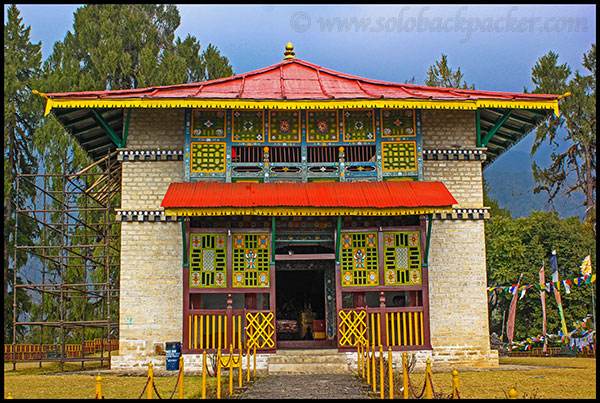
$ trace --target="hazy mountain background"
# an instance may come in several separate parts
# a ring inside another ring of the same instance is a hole
[[[527,216],[533,210],[549,211],[553,208],[547,203],[547,195],[544,191],[534,195],[533,190],[535,186],[531,166],[532,159],[527,151],[518,150],[514,147],[501,156],[482,172],[488,185],[489,197],[497,200],[502,208],[509,209],[513,217]],[[554,206],[561,218],[577,216],[582,220],[585,214],[585,209],[582,205],[585,196],[581,193],[573,194],[569,197],[563,192],[555,198]],[[549,153],[542,150],[540,157],[534,158],[539,165],[543,161]],[[525,144],[519,148],[525,148]]]

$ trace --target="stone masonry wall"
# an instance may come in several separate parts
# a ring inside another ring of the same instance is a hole
[[[112,365],[114,369],[135,367],[147,364],[149,356],[153,354],[154,343],[161,343],[163,347],[165,342],[182,341],[183,311],[182,245],[181,222],[121,222],[121,263],[119,321],[120,334],[119,355],[113,358]]]
[[[424,361],[429,353],[435,366],[498,366],[498,352],[490,350],[488,312],[484,220],[434,220],[432,230],[429,259],[429,290],[430,328],[432,352],[420,352],[419,361]],[[483,189],[481,161],[427,160],[424,164],[424,181],[442,181],[458,202],[454,208],[474,208],[483,207]],[[439,110],[423,110],[422,115],[423,149],[466,148],[476,148],[476,124],[474,111]]]
[[[422,139],[423,149],[448,148],[475,148],[477,144],[476,135],[476,111],[424,109],[421,114],[422,128]]]
[[[120,327],[119,355],[112,358],[112,368],[117,369],[131,369],[146,365],[151,360],[164,366],[165,356],[154,356],[154,343],[160,343],[164,349],[165,342],[182,341],[183,313],[183,278],[182,264],[183,258],[181,222],[121,222]],[[170,183],[183,181],[183,161],[144,161],[140,162],[122,162],[122,210],[162,210],[160,205]],[[132,109],[127,144],[128,150],[183,150],[184,111],[175,109]]]
[[[130,121],[127,140],[127,148],[135,150],[155,150],[159,149],[164,150],[183,150],[184,146],[184,130],[185,126],[183,109],[138,108],[131,108]]]
[[[170,183],[183,181],[183,161],[149,161],[145,162],[123,162],[122,167],[122,192],[121,209],[126,210],[162,210],[160,205],[168,188]]]

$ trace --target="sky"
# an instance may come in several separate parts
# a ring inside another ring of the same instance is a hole
[[[174,34],[183,39],[189,34],[199,40],[204,48],[210,43],[216,46],[229,60],[236,75],[281,62],[286,43],[292,42],[297,58],[334,70],[371,79],[402,83],[414,76],[416,84],[423,84],[429,67],[441,58],[441,54],[447,55],[450,68],[460,67],[466,81],[480,90],[522,92],[525,87],[532,91],[531,70],[537,59],[551,50],[559,54],[559,63],[568,63],[573,71],[582,69],[582,56],[596,40],[596,6],[592,4],[546,5],[423,5],[247,5],[202,5],[184,4],[178,6],[182,22]],[[81,6],[76,4],[17,4],[25,25],[31,27],[31,40],[35,43],[42,41],[43,60],[48,57],[55,42],[63,39],[67,31],[72,29],[74,11]],[[531,133],[512,149],[529,153],[533,139]],[[8,5],[4,5],[5,22]]]

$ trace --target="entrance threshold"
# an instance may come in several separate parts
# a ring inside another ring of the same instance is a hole
[[[277,349],[309,349],[330,348],[334,348],[338,346],[336,340],[287,340],[285,341],[277,341]]]

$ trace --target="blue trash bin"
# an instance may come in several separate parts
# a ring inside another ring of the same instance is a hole
[[[181,342],[166,342],[166,371],[175,371],[179,370],[179,360],[181,356]]]

